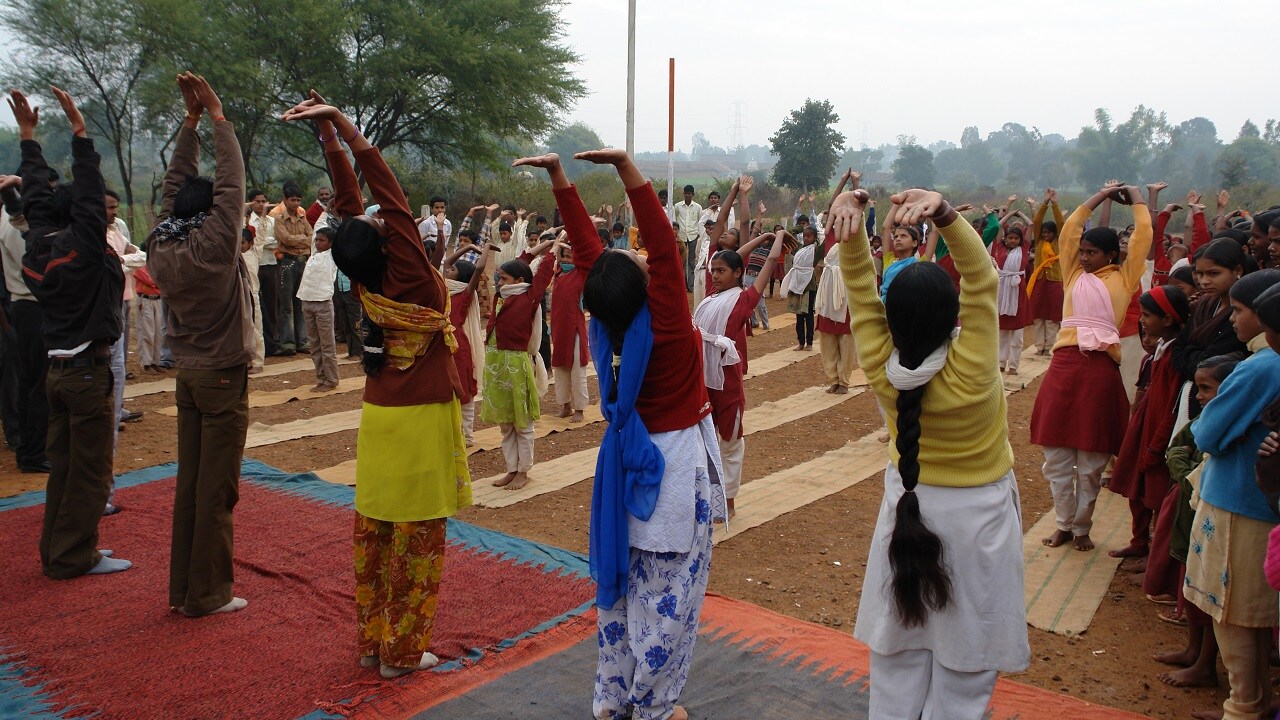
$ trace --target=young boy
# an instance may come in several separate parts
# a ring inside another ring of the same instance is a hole
[[[254,375],[261,373],[264,369],[265,353],[262,313],[258,310],[261,306],[260,297],[260,280],[258,274],[261,252],[265,242],[257,243],[254,231],[247,227],[242,229],[242,238],[240,247],[242,259],[246,268],[253,300],[254,352],[249,374]]]
[[[296,297],[301,303],[307,334],[310,339],[311,353],[317,376],[317,383],[310,392],[324,392],[335,389],[338,384],[337,352],[334,331],[334,318],[332,300],[337,270],[330,251],[334,231],[326,227],[315,231],[315,250],[304,271]]]

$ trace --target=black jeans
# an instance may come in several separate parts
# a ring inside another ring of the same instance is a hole
[[[816,295],[816,291],[807,292],[807,312],[796,313],[796,333],[798,344],[804,346],[810,346],[813,344],[814,332],[814,316]]]
[[[278,260],[277,267],[278,278],[277,297],[279,313],[278,338],[281,350],[300,350],[309,345],[300,301],[296,297],[308,258],[285,255]]]
[[[12,323],[17,342],[17,366],[19,389],[17,402],[20,425],[20,444],[16,451],[18,465],[39,465],[46,460],[46,441],[50,410],[46,389],[46,376],[50,367],[42,331],[42,311],[37,301],[19,300],[11,303]]]
[[[363,337],[361,332],[362,308],[353,291],[335,291],[333,302],[335,307],[335,326],[341,321],[339,339],[344,338],[347,346],[347,355],[360,357],[363,353]]]
[[[260,265],[258,269],[260,310],[262,314],[262,320],[265,355],[275,355],[279,353],[279,325],[278,320],[279,310],[277,300],[277,289],[278,281],[277,264]]]

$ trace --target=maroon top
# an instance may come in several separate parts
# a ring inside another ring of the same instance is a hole
[[[707,389],[713,412],[713,417],[719,437],[727,441],[732,441],[743,435],[741,423],[736,422],[745,411],[744,378],[748,368],[746,340],[749,320],[760,298],[760,293],[751,285],[740,294],[726,323],[725,336],[733,340],[740,358],[739,364],[723,367],[724,381],[722,390]],[[735,434],[735,421],[738,426]]]
[[[568,368],[576,364],[585,368],[589,361],[586,320],[581,305],[581,300],[587,274],[575,265],[573,270],[557,274],[551,293],[552,299],[550,325],[552,348],[552,367]],[[575,332],[577,337],[577,360],[573,354]]]
[[[653,346],[636,408],[650,433],[677,431],[694,426],[712,412],[702,372],[701,335],[694,324],[689,308],[683,269],[673,228],[650,183],[627,191],[647,250],[650,279],[647,302],[651,315]],[[574,186],[554,191],[574,252],[576,270],[588,274],[603,251],[599,236]]]
[[[354,160],[361,167],[371,196],[381,207],[380,213],[388,230],[386,266],[381,294],[392,300],[414,304],[445,312],[448,295],[443,278],[427,256],[402,189],[376,147],[354,152]],[[401,371],[387,364],[376,376],[367,377],[363,398],[365,402],[383,406],[407,406],[450,401],[463,394],[458,374],[442,333],[435,333],[424,352],[409,368]],[[335,186],[335,210],[340,214],[363,215],[359,185],[352,164],[343,150],[333,150],[326,153]]]
[[[1015,315],[999,315],[999,329],[1004,330],[1016,330],[1024,328],[1032,323],[1030,308],[1030,299],[1027,293],[1027,286],[1032,268],[1030,261],[1030,245],[1025,237],[1021,245],[1022,252],[1020,268],[1023,274],[1020,281],[1018,299],[1018,309]],[[1001,242],[994,242],[990,251],[997,266],[1002,272],[1010,249]]]
[[[1110,485],[1110,490],[1133,500],[1141,500],[1148,509],[1159,509],[1172,479],[1164,458],[1176,417],[1174,411],[1182,383],[1182,379],[1172,361],[1172,353],[1167,353],[1152,363],[1148,386],[1133,411],[1120,450],[1117,455]]]
[[[463,405],[473,401],[478,389],[474,374],[474,365],[471,349],[471,340],[464,331],[464,325],[475,296],[474,292],[463,291],[452,296],[450,308],[450,321],[454,328],[454,335],[457,345],[457,350],[453,355],[453,360],[461,384],[460,401]]]
[[[527,351],[531,340],[534,315],[541,308],[541,301],[551,280],[556,263],[552,255],[547,252],[525,293],[504,298],[494,301],[501,306],[489,315],[485,342],[496,335],[496,345],[498,349]],[[526,253],[522,253],[519,259],[528,265],[533,258]]]

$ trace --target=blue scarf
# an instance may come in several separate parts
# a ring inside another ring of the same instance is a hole
[[[917,255],[912,255],[904,259],[898,260],[891,264],[889,268],[884,271],[881,284],[881,295],[882,303],[886,301],[888,288],[897,274],[907,266],[917,261]]]
[[[650,312],[645,304],[639,311],[626,331],[618,374],[615,400],[610,401],[614,388],[612,344],[606,327],[593,317],[589,330],[589,344],[600,387],[601,411],[608,424],[599,452],[592,497],[589,554],[591,575],[597,584],[597,606],[610,609],[627,593],[629,565],[628,513],[645,522],[650,518],[655,508],[665,467],[665,459],[651,438],[635,407],[653,345]]]

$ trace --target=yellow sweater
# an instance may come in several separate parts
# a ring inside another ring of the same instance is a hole
[[[1135,205],[1134,210],[1134,231],[1128,242],[1128,253],[1124,266],[1108,265],[1093,273],[1105,285],[1113,306],[1115,325],[1119,328],[1123,323],[1134,294],[1141,286],[1141,280],[1146,268],[1146,260],[1152,241],[1152,227],[1149,213],[1145,205]],[[1063,319],[1073,316],[1073,294],[1075,283],[1084,271],[1079,263],[1079,248],[1084,226],[1092,211],[1085,205],[1081,205],[1068,218],[1060,233],[1060,260],[1064,277]],[[1060,330],[1052,350],[1078,345],[1076,329],[1063,326]],[[1108,354],[1117,364],[1121,364],[1121,350],[1118,344],[1107,349]]]
[[[961,278],[959,319],[963,330],[950,346],[944,367],[929,383],[923,397],[919,457],[921,483],[934,486],[967,487],[983,485],[999,480],[1012,469],[1013,457],[1007,434],[1007,407],[998,366],[997,273],[978,233],[962,218],[941,229]],[[896,441],[897,391],[888,381],[885,368],[893,348],[883,305],[876,291],[868,240],[862,227],[858,235],[841,246],[841,270],[848,293],[852,329],[861,367],[886,414],[891,437]],[[897,445],[890,443],[890,459],[898,463]]]
[[[1064,225],[1064,220],[1060,209],[1057,203],[1046,201],[1037,208],[1030,231],[1037,250],[1037,258],[1044,258],[1044,253],[1042,243],[1047,242],[1056,254],[1058,250],[1058,240],[1048,241],[1043,241],[1040,236],[1040,228],[1044,222],[1046,211],[1051,207],[1060,238]],[[1044,279],[1057,282],[1061,282],[1063,278],[1060,262],[1056,260],[1044,268],[1043,275]]]

